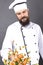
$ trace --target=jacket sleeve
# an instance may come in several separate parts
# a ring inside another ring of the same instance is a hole
[[[11,38],[11,32],[9,28],[8,28],[6,32],[6,33],[2,46],[1,53],[2,61],[4,59],[8,59],[8,52],[11,48],[12,50]]]
[[[42,58],[43,60],[43,36],[41,28],[39,30],[39,51]]]

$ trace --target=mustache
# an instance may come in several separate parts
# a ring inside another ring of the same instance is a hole
[[[28,17],[23,16],[25,17],[20,18],[23,19]]]

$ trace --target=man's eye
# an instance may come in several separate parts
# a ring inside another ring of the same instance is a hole
[[[26,11],[23,11],[24,14]]]
[[[17,13],[17,15],[20,15],[22,13]]]

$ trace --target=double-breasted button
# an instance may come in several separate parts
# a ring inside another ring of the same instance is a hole
[[[33,30],[33,27],[32,28]]]
[[[37,53],[37,51],[34,52]]]
[[[37,57],[37,61],[40,61],[38,59]]]
[[[35,33],[33,36],[35,37]]]
[[[36,44],[38,43],[33,43]]]

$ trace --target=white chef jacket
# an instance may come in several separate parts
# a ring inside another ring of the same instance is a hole
[[[40,26],[32,22],[30,22],[27,26],[23,26],[18,22],[20,21],[18,21],[14,23],[9,26],[8,27],[5,37],[5,39],[4,39],[2,47],[1,52],[2,59],[5,59],[3,58],[8,59],[8,53],[9,49],[17,49],[19,53],[21,53],[26,54],[26,58],[27,57],[27,53],[28,53],[29,58],[30,56],[31,61],[31,65],[37,63],[39,63],[39,57],[40,59],[39,51],[43,59],[43,45],[42,41],[43,43],[42,36],[42,32]],[[24,39],[25,41],[26,49],[21,47],[25,46],[24,45]],[[23,50],[20,50],[20,46],[22,49]],[[27,50],[27,52],[25,51]],[[22,28],[21,29],[21,27],[22,27]],[[21,30],[22,30],[22,31],[21,32]],[[13,47],[12,48],[12,46],[13,46]]]

